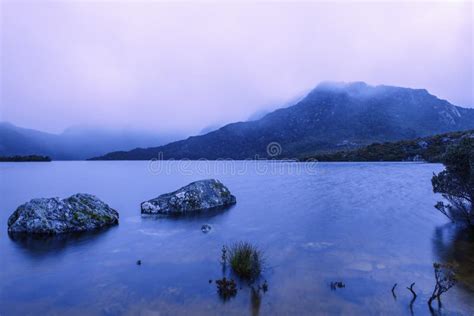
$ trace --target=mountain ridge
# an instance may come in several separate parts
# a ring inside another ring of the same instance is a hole
[[[396,141],[474,128],[474,110],[456,106],[431,94],[425,89],[415,89],[383,85],[371,86],[363,82],[341,83],[323,82],[309,92],[307,96],[292,106],[276,110],[255,121],[231,123],[204,135],[194,136],[162,146],[145,148],[137,148],[130,151],[114,152],[91,159],[96,160],[145,160],[159,157],[165,159],[219,159],[294,158],[321,150],[337,149],[338,146],[348,146],[359,147],[376,142]],[[278,143],[282,150],[275,156],[266,152],[267,146],[272,143]]]

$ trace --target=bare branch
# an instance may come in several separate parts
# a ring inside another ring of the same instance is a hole
[[[396,299],[397,297],[395,293],[395,290],[398,284],[396,283],[395,283],[392,288],[391,290],[392,292],[393,297]]]
[[[414,282],[410,285],[411,286],[406,288],[413,294],[413,299],[414,301],[417,297],[417,294],[416,293],[413,289],[413,288],[415,284],[415,282]]]

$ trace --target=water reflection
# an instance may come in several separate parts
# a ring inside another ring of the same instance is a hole
[[[434,232],[433,243],[434,252],[441,262],[445,263],[450,262],[454,263],[458,266],[457,271],[458,279],[460,287],[469,292],[474,293],[474,229],[464,226],[458,226],[450,223],[436,228]]]
[[[23,252],[33,257],[36,258],[61,252],[67,249],[67,248],[79,245],[84,245],[95,242],[100,239],[105,237],[106,234],[116,227],[110,227],[89,232],[60,234],[54,235],[30,235],[22,233],[12,233],[8,234],[9,238],[20,248],[26,251]]]
[[[259,288],[256,289],[253,285],[251,288],[250,295],[250,299],[251,305],[250,303],[251,309],[251,315],[254,316],[258,316],[260,312],[261,303],[262,299],[262,296]]]
[[[179,215],[168,215],[152,214],[154,215],[143,214],[140,216],[144,219],[149,220],[161,220],[165,219],[170,221],[175,220],[181,222],[192,221],[196,221],[200,220],[226,216],[229,212],[236,205],[229,205],[231,206],[213,208],[209,210],[204,211],[192,212],[187,214]]]

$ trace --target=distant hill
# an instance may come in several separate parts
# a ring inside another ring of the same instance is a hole
[[[179,136],[167,135],[162,135],[158,136],[147,133],[132,131],[117,131],[94,128],[78,127],[70,128],[66,130],[61,134],[46,133],[31,129],[22,128],[7,122],[0,122],[0,156],[16,156],[41,155],[48,156],[56,160],[79,160],[106,153],[110,151],[131,149],[140,146],[148,146],[166,143],[178,139]]]
[[[370,86],[362,82],[352,83],[322,83],[295,105],[274,111],[255,121],[233,123],[205,135],[192,137],[163,146],[148,148],[139,148],[129,151],[114,152],[93,159],[108,160],[140,160],[161,157],[168,159],[195,159],[204,158],[209,159],[230,158],[235,159],[262,158],[270,157],[277,158],[295,158],[319,151],[332,150],[349,147],[356,148],[373,143],[409,139],[453,131],[474,129],[474,110],[456,106],[429,93],[423,89],[414,89],[380,85]],[[267,145],[277,142],[276,150],[267,154]]]
[[[468,131],[454,132],[410,140],[406,140],[392,143],[375,143],[365,147],[354,150],[312,155],[300,158],[303,161],[311,159],[321,161],[417,161],[442,162],[443,157],[448,147],[457,144],[464,138],[474,138],[474,130]]]

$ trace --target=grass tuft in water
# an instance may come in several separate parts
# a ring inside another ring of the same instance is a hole
[[[228,261],[229,265],[234,273],[239,277],[246,280],[252,281],[256,279],[260,276],[262,269],[263,261],[262,252],[255,246],[247,242],[238,242],[229,247],[228,248]]]

